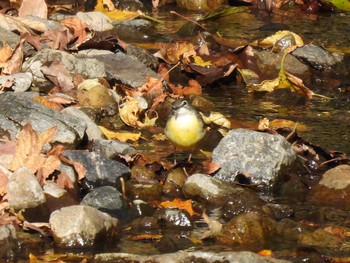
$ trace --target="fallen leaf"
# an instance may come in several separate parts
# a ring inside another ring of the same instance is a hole
[[[36,32],[43,32],[47,31],[47,27],[45,25],[42,21],[35,20],[30,18],[26,18],[16,17],[5,15],[0,13],[0,23],[3,29],[10,31],[18,31],[23,34],[26,33],[34,35],[36,35]]]
[[[262,256],[266,256],[271,257],[272,255],[272,251],[270,250],[264,249],[266,250],[261,250],[257,252],[258,254]]]
[[[155,56],[162,59],[168,63],[171,64],[175,64],[179,62],[181,60],[187,62],[191,62],[187,59],[192,56],[196,56],[195,46],[191,43],[187,42],[177,42],[173,44],[161,44],[160,50],[153,55]]]
[[[141,134],[140,133],[122,132],[117,132],[109,130],[106,128],[102,126],[99,126],[99,127],[105,136],[109,139],[117,139],[117,140],[122,142],[131,141],[136,141],[140,138]]]
[[[202,165],[204,165],[204,168],[207,174],[212,174],[219,170],[221,167],[222,166],[218,163],[211,161],[210,162],[206,162]]]
[[[57,169],[61,166],[61,162],[59,158],[58,157],[53,155],[49,155],[44,161],[42,165],[38,168],[37,175],[38,180],[42,185],[46,179]]]
[[[192,200],[189,199],[189,200],[184,201],[180,199],[177,198],[172,201],[165,201],[160,203],[161,207],[166,208],[177,208],[181,210],[185,210],[190,214],[188,215],[192,216],[196,214],[198,214],[193,210],[192,205]]]
[[[176,86],[172,84],[169,84],[169,86],[174,94],[177,95],[184,96],[193,94],[194,95],[200,95],[202,94],[202,90],[201,86],[196,80],[190,79],[189,81],[189,85],[185,87],[181,87],[183,86],[181,85]]]
[[[0,62],[1,64],[5,64],[11,57],[13,53],[13,49],[11,48],[6,44],[3,44],[5,45],[1,48],[0,49]]]
[[[16,151],[13,160],[8,169],[14,171],[20,167],[24,166],[31,170],[34,174],[45,163],[46,159],[41,153],[43,146],[53,140],[56,133],[57,128],[58,127],[54,126],[41,133],[40,134],[34,131],[30,123],[25,125],[20,133],[16,142]]]
[[[68,92],[74,89],[73,79],[71,75],[68,71],[65,66],[62,62],[55,61],[51,61],[41,66],[41,70],[45,77],[47,78],[64,92]]]
[[[78,181],[79,181],[85,178],[86,174],[86,168],[81,163],[71,160],[67,158],[61,154],[59,157],[62,162],[69,165],[73,166],[75,170],[78,175]]]
[[[110,0],[102,0],[103,4],[103,5],[107,7],[108,11],[112,11],[116,9],[115,8],[114,3]]]
[[[23,0],[20,7],[18,11],[18,16],[20,17],[33,16],[39,17],[45,19],[47,19],[48,13],[48,9],[45,0]]]
[[[33,100],[49,108],[53,109],[57,111],[59,111],[63,109],[61,106],[61,105],[58,104],[49,100],[49,98],[42,96],[37,97],[33,98]]]
[[[14,141],[0,140],[0,155],[10,154],[14,154],[16,149],[16,142]]]
[[[255,45],[263,47],[272,47],[276,45],[278,41],[289,35],[293,36],[295,41],[295,46],[299,47],[304,45],[304,43],[301,37],[298,35],[290,31],[286,30],[281,30],[283,31],[279,31],[272,35],[262,40],[257,40],[252,43],[252,45]]]
[[[61,24],[70,29],[73,31],[73,35],[72,40],[75,39],[74,43],[70,49],[76,49],[82,44],[88,40],[92,37],[90,28],[89,27],[84,21],[77,17],[70,17],[59,21]]]
[[[140,234],[142,235],[137,235],[129,238],[129,240],[135,241],[144,240],[152,240],[159,241],[162,237],[162,235],[158,234]]]
[[[224,128],[229,129],[231,128],[231,123],[222,113],[218,112],[210,112],[209,116],[207,116],[200,112],[202,116],[204,123],[208,125],[210,124],[214,124]]]
[[[23,59],[23,53],[22,49],[23,47],[24,39],[22,39],[16,47],[10,58],[7,62],[2,72],[2,73],[10,75],[16,73],[21,72]]]
[[[51,227],[49,223],[45,223],[39,222],[41,223],[36,222],[30,223],[32,222],[24,221],[23,224],[23,229],[26,230],[34,230],[40,233],[41,235],[46,236],[52,236]]]
[[[138,12],[125,10],[121,11],[123,10],[114,9],[113,11],[107,11],[109,10],[105,8],[104,4],[104,0],[98,0],[96,5],[94,9],[94,11],[98,11],[103,13],[107,15],[110,19],[118,21],[124,20],[128,20],[136,18],[142,15],[140,14],[142,13]]]

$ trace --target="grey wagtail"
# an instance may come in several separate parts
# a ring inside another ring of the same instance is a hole
[[[199,113],[188,101],[184,100],[176,100],[173,104],[171,113],[168,118],[164,132],[166,136],[174,145],[184,149],[188,149],[194,146],[204,137],[206,132],[204,126],[203,119]]]

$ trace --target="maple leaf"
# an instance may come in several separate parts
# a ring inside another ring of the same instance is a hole
[[[172,201],[165,201],[160,203],[161,206],[165,208],[174,208],[174,207],[182,210],[186,210],[190,215],[191,216],[198,214],[193,210],[192,205],[192,200],[189,199],[189,200],[184,201],[180,199],[177,198]]]
[[[56,133],[57,128],[58,127],[54,126],[41,133],[40,134],[34,131],[30,123],[25,125],[20,133],[16,142],[16,151],[13,159],[8,169],[14,171],[20,167],[24,166],[31,170],[34,174],[43,166],[47,159],[41,153],[43,146],[51,141],[54,137]]]

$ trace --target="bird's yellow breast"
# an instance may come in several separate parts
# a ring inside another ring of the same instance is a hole
[[[168,120],[165,129],[165,134],[171,142],[178,146],[185,148],[188,148],[195,145],[198,142],[204,137],[205,133],[203,126],[203,123],[200,117],[195,114],[196,113],[186,111],[180,114],[171,116]]]

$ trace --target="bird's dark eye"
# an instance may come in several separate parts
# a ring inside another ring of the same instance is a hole
[[[182,106],[187,106],[188,104],[189,103],[185,100],[182,102]]]

